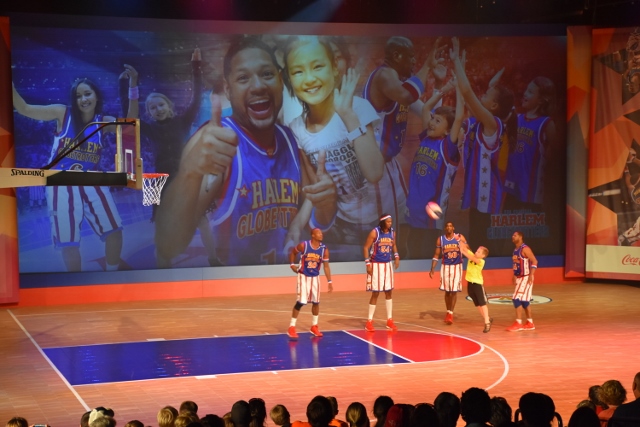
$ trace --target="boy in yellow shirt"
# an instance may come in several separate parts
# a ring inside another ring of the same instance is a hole
[[[486,247],[480,246],[474,254],[466,243],[461,241],[460,244],[461,253],[470,260],[468,261],[465,277],[468,283],[468,294],[484,319],[485,326],[483,332],[487,334],[490,330],[493,319],[489,317],[486,295],[483,284],[483,277],[482,270],[485,264],[485,259],[488,255],[489,251]]]

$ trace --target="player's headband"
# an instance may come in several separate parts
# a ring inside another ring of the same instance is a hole
[[[391,215],[385,215],[381,217],[380,217],[379,221],[384,221],[384,220],[392,218]]]

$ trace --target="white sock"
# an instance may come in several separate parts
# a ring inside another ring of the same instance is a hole
[[[372,320],[373,318],[373,317],[376,307],[377,306],[369,304],[368,316],[368,320]]]
[[[392,317],[392,299],[386,299],[385,302],[387,315],[387,319],[391,319]]]
[[[312,326],[314,326],[318,324],[318,315],[313,315],[312,318]]]
[[[520,324],[522,324],[523,323],[521,319],[516,319],[516,322]]]
[[[297,318],[293,318],[292,316],[290,323],[290,326],[294,326],[294,327],[296,326]]]
[[[453,311],[451,310],[447,310],[447,313],[453,314]]]
[[[533,322],[532,318],[527,318],[527,321],[531,323],[533,323]]]
[[[106,271],[117,271],[119,267],[119,263],[114,265],[112,265],[108,263],[106,263]]]

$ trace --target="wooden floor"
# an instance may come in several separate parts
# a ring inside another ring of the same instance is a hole
[[[155,427],[157,410],[166,405],[179,406],[183,400],[193,400],[200,406],[199,415],[227,413],[236,400],[263,397],[268,409],[277,403],[285,404],[294,419],[305,419],[306,404],[317,394],[334,395],[339,401],[341,419],[350,402],[361,401],[370,412],[375,398],[383,394],[391,396],[398,403],[432,402],[440,391],[449,391],[458,394],[472,386],[487,388],[491,396],[504,396],[515,410],[520,396],[528,390],[550,394],[566,424],[578,401],[586,398],[589,386],[611,379],[619,379],[630,393],[633,376],[640,370],[640,288],[619,284],[567,283],[556,285],[535,285],[533,294],[551,298],[552,302],[532,306],[536,331],[513,333],[504,331],[514,320],[514,308],[509,305],[489,304],[490,314],[495,320],[492,332],[482,334],[482,320],[471,302],[459,296],[454,325],[445,326],[443,294],[435,288],[398,290],[394,294],[394,320],[402,330],[441,331],[475,340],[485,346],[479,354],[462,359],[415,364],[366,366],[228,375],[199,379],[192,377],[69,387],[44,356],[40,348],[164,339],[284,333],[287,328],[294,299],[293,295],[167,301],[0,309],[0,423],[14,416],[26,417],[30,424],[48,424],[53,427],[77,426],[85,409],[101,406],[113,408],[120,427],[134,418]],[[323,330],[359,329],[364,326],[368,297],[364,292],[335,292],[322,294],[320,326]],[[309,309],[304,307],[298,321],[299,330],[307,330],[311,320]],[[384,304],[381,298],[376,314],[379,327],[383,326]],[[511,293],[511,287],[487,287],[487,293]]]

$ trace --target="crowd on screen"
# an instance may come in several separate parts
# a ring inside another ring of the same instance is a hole
[[[517,407],[509,404],[505,398],[497,396],[491,397],[485,389],[472,387],[462,393],[460,397],[450,392],[441,392],[432,403],[404,404],[395,403],[390,396],[379,396],[368,409],[361,401],[349,404],[341,417],[337,399],[331,396],[316,396],[307,405],[306,420],[293,421],[286,407],[280,404],[274,405],[268,413],[264,399],[254,397],[248,401],[241,400],[234,403],[230,411],[221,416],[213,414],[202,415],[197,404],[192,401],[184,401],[179,407],[165,406],[157,414],[157,427],[267,427],[267,417],[277,427],[456,427],[461,419],[466,427],[563,427],[563,421],[551,397],[543,393],[527,392],[520,397]],[[613,379],[589,388],[587,399],[580,402],[568,420],[567,427],[628,427],[640,425],[640,372],[633,378],[632,395],[627,400],[627,392],[619,381]],[[83,414],[80,420],[80,427],[113,427],[117,425],[115,411],[109,408],[99,407]],[[30,427],[25,418],[16,417],[7,422],[6,427]],[[146,427],[139,419],[126,422],[125,427]]]

